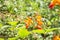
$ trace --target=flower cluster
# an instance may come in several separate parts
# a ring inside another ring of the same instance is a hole
[[[30,17],[26,17],[28,18],[24,20],[25,24],[26,24],[26,28],[28,28],[32,23],[33,25],[33,21],[37,23],[37,26],[36,24],[35,28],[40,29],[42,29],[41,26],[43,23],[41,19],[43,18],[39,15],[35,15],[34,17],[35,21]]]

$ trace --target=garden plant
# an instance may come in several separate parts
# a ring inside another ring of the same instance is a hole
[[[0,40],[60,40],[60,0],[0,0]]]

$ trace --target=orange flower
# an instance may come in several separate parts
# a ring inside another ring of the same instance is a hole
[[[41,29],[40,25],[36,25],[38,26],[34,27],[41,30],[42,28]]]
[[[41,31],[41,28],[42,30],[41,25],[44,23],[40,21],[38,23],[37,21],[37,26],[34,28],[40,29]]]
[[[36,21],[39,21],[43,18],[39,15],[36,16]]]
[[[28,20],[24,20],[26,25],[26,27],[27,29],[30,24]]]
[[[59,35],[55,35],[53,38],[53,40],[60,40]]]
[[[49,8],[52,8],[50,9],[54,8],[55,5],[60,5],[60,0],[52,0],[49,6]]]
[[[39,15],[36,15],[36,20],[37,24],[36,28],[38,29],[42,29],[41,26],[43,23],[41,19],[43,18]]]
[[[44,22],[41,21],[37,22],[37,24],[41,26],[43,23]]]
[[[41,26],[43,23],[41,19],[42,19],[42,17],[38,15],[37,14],[36,19],[37,24]]]
[[[43,23],[41,19],[42,17],[39,15],[35,15],[37,16],[33,17],[37,19],[35,20],[37,23],[36,27],[34,28],[41,29],[42,29],[41,26]],[[24,20],[24,21],[26,25],[26,29],[27,28],[32,24],[33,24],[33,20],[29,17],[28,16],[26,20]]]
[[[31,24],[33,23],[32,19],[29,17],[28,16],[26,20],[24,20],[24,21],[26,25],[26,27],[27,29],[30,25]]]

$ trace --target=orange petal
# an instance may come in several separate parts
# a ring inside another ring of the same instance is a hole
[[[28,26],[30,25],[26,24],[26,28],[30,27]]]
[[[51,2],[49,6],[50,9],[53,9],[54,8],[54,4]]]
[[[36,19],[41,19],[42,17],[38,15],[37,17],[36,15]]]
[[[39,30],[43,29],[38,25],[34,28],[41,29]]]
[[[37,24],[41,26],[43,23],[44,22],[39,21]]]

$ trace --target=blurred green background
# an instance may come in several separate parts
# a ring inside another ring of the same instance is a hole
[[[53,34],[56,34],[54,35],[59,34],[60,36],[60,32],[59,29],[55,31],[50,32],[52,30],[47,31],[49,32],[47,34],[50,35],[46,38],[44,38],[44,36],[42,38],[41,34],[45,35],[47,35],[43,33],[46,33],[45,32],[37,30],[37,32],[38,34],[31,32],[32,29],[30,28],[27,30],[25,27],[25,25],[24,20],[25,20],[27,16],[33,17],[35,14],[36,13],[37,13],[42,16],[42,20],[44,24],[43,23],[42,27],[45,31],[46,28],[48,30],[49,29],[56,30],[53,28],[59,28],[60,26],[60,6],[56,5],[53,9],[49,9],[49,7],[48,7],[51,1],[52,0],[0,0],[0,40],[52,40]],[[36,30],[32,30],[35,32],[36,32]],[[30,25],[33,26],[34,28],[34,25]],[[33,19],[34,21],[34,18]],[[31,31],[28,31],[29,30]],[[42,33],[41,33],[41,32],[42,32]]]

